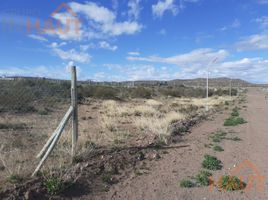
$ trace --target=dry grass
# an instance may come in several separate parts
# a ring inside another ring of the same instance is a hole
[[[134,109],[135,116],[139,116],[152,117],[158,114],[158,112],[154,107],[146,105],[138,105],[140,106],[135,106]]]
[[[174,105],[192,105],[200,107],[198,108],[206,107],[204,106],[208,105],[212,108],[213,106],[217,106],[223,104],[226,100],[227,102],[232,101],[232,98],[228,96],[223,96],[219,97],[215,96],[216,97],[209,97],[208,100],[205,98],[175,98],[172,103]]]
[[[153,116],[149,117],[143,116],[135,119],[134,122],[135,126],[137,126],[141,131],[148,132],[158,135],[158,136],[163,135],[167,135],[168,133],[168,127],[173,123],[182,119],[185,119],[185,115],[173,111],[166,114],[161,117]]]
[[[198,111],[202,110],[206,104],[206,99],[188,98],[165,98],[161,99],[152,99],[148,100],[142,99],[136,99],[126,102],[122,102],[111,100],[100,100],[93,102],[89,105],[79,105],[79,130],[78,153],[81,153],[97,146],[119,145],[123,142],[126,146],[130,140],[134,140],[138,135],[151,134],[155,134],[164,141],[168,135],[168,127],[179,120],[187,118],[193,110],[191,106],[196,106]],[[0,167],[4,165],[4,170],[0,171],[0,183],[12,174],[17,174],[21,176],[26,176],[31,174],[37,163],[35,156],[41,149],[45,142],[55,129],[66,111],[67,105],[60,110],[54,111],[51,114],[43,116],[36,114],[32,115],[28,114],[23,116],[15,115],[1,116],[0,120],[1,124],[7,121],[10,123],[23,123],[27,125],[26,130],[0,130],[1,139],[0,144],[3,148],[0,149]],[[51,171],[56,167],[59,168],[71,163],[71,124],[69,123],[62,135],[59,143],[46,163],[44,169]],[[231,101],[231,98],[221,97],[213,97],[208,99],[210,107],[223,104],[226,101]]]
[[[150,106],[159,106],[163,105],[163,102],[158,101],[153,99],[150,99],[146,101],[146,104]]]
[[[136,101],[124,103],[113,101],[105,101],[102,103],[98,117],[101,129],[101,133],[106,141],[117,141],[121,139],[127,139],[126,135],[136,134],[155,134],[159,136],[165,135],[167,136],[168,132],[167,132],[169,125],[177,121],[185,118],[186,116],[177,110],[171,109],[169,100],[167,105],[163,104],[168,100],[150,100],[142,101]],[[121,127],[123,123],[125,126]]]
[[[23,164],[29,159],[29,153],[31,152],[23,152],[19,149],[15,149],[11,151],[5,151],[1,150],[0,153],[0,162],[2,166],[3,166],[5,170],[3,172],[3,177],[8,177],[12,175],[15,175],[24,176],[29,173],[29,169],[33,169],[31,165],[27,165]]]
[[[168,135],[168,128],[171,124],[183,119],[187,118],[187,114],[190,114],[194,109],[190,106],[195,106],[199,109],[203,109],[207,103],[207,99],[193,98],[168,98],[164,99],[153,99],[142,101],[144,100],[136,101],[138,100],[123,103],[109,100],[110,101],[104,101],[101,105],[99,117],[98,116],[101,129],[101,133],[105,135],[106,141],[109,137],[109,141],[113,140],[112,138],[118,139],[119,132],[124,132],[124,131],[135,134],[147,134],[147,133],[159,135]],[[222,104],[226,101],[231,101],[231,99],[226,97],[210,97],[208,100],[208,104],[211,108]]]

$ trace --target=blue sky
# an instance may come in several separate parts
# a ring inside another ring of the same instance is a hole
[[[80,80],[116,81],[129,80],[163,80],[205,77],[207,68],[209,66],[211,77],[219,77],[226,76],[234,78],[241,78],[253,82],[268,82],[268,0],[110,0],[88,1],[66,1],[56,0],[50,1],[18,0],[0,1],[0,59],[0,75],[14,75],[47,77],[64,79],[69,78],[69,66],[76,65],[79,71],[78,75]],[[36,26],[39,21],[40,27]]]

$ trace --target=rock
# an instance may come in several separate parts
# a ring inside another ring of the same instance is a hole
[[[148,152],[146,156],[149,160],[159,160],[161,157],[159,153],[155,150],[154,151]]]
[[[37,199],[38,194],[37,196],[36,194],[32,189],[27,191],[26,191],[24,195],[24,199],[27,200],[32,200]]]
[[[27,191],[24,195],[25,200],[29,200],[30,198],[30,191]]]
[[[141,161],[145,159],[145,156],[143,152],[139,152],[137,156],[137,158],[140,162]]]

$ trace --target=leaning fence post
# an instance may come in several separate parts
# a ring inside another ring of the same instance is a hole
[[[72,66],[71,71],[72,75],[71,86],[71,104],[73,108],[72,121],[72,157],[76,156],[75,155],[76,143],[77,143],[78,135],[78,110],[77,103],[78,105],[77,96],[77,84],[76,67],[74,66]]]
[[[32,175],[32,176],[36,175],[36,174],[41,168],[48,157],[56,145],[64,129],[64,128],[69,120],[73,112],[73,107],[71,106],[68,110],[67,112],[63,118],[59,126],[56,130],[55,132],[55,136],[54,137],[49,145],[47,151],[45,148],[46,152],[44,156],[43,156],[37,167]],[[45,147],[47,145],[46,143]]]

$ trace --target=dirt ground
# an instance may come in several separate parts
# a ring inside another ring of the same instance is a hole
[[[122,149],[118,148],[108,151],[100,149],[99,153],[89,156],[85,155],[77,165],[73,166],[67,174],[76,176],[77,180],[76,186],[67,190],[64,194],[49,199],[81,199],[85,200],[89,199],[100,200],[108,199],[119,200],[139,200],[176,199],[181,200],[200,199],[205,200],[224,199],[267,199],[268,195],[268,183],[266,177],[268,177],[268,159],[266,155],[268,147],[268,136],[266,133],[266,127],[268,112],[268,102],[265,98],[265,94],[261,89],[252,88],[247,92],[246,102],[236,103],[240,110],[240,114],[248,123],[232,127],[224,127],[224,120],[230,116],[231,110],[235,105],[230,105],[228,110],[215,113],[212,118],[204,121],[192,129],[190,134],[185,135],[176,143],[157,150],[147,146]],[[248,191],[241,191],[233,192],[219,191],[215,186],[205,187],[181,188],[179,183],[182,179],[194,177],[202,168],[201,164],[205,154],[214,155],[223,162],[223,169],[218,171],[213,171],[212,179],[216,182],[224,175],[231,174],[242,178],[248,183],[251,177],[260,179],[253,179],[252,185],[248,184]],[[3,195],[4,199],[12,199],[13,194],[21,199],[47,199],[47,196],[42,196],[43,186],[39,187],[40,181],[36,182],[32,181],[29,186],[18,187],[18,189],[8,191]],[[212,142],[209,136],[218,129],[227,132],[227,138],[241,138],[238,141],[227,139],[222,140],[219,144],[225,150],[221,152],[216,152],[211,148],[207,148]],[[111,178],[103,173],[106,173],[106,169],[112,169],[116,175]],[[107,188],[103,183],[103,177],[110,179],[107,181],[112,182]],[[28,190],[36,188],[39,190],[38,194],[33,190]],[[145,139],[139,138],[142,142]],[[102,174],[102,178],[98,176]]]
[[[249,89],[247,97],[247,101],[240,114],[247,120],[246,124],[230,128],[223,127],[224,120],[229,115],[230,111],[226,111],[221,114],[217,114],[213,120],[204,122],[192,130],[192,133],[185,137],[184,143],[189,145],[189,147],[181,148],[169,148],[167,156],[158,161],[153,161],[152,166],[148,174],[144,174],[140,176],[131,176],[127,179],[113,186],[103,199],[139,200],[144,199],[148,200],[176,199],[180,200],[185,199],[213,199],[268,199],[268,184],[267,180],[268,174],[268,156],[267,158],[268,142],[267,126],[268,120],[268,102],[265,98],[265,94],[257,89]],[[245,178],[253,174],[260,176],[264,176],[264,181],[258,180],[258,184],[254,183],[252,187],[246,192],[231,192],[219,191],[214,187],[211,192],[210,187],[198,187],[187,189],[179,187],[179,181],[184,178],[191,177],[198,173],[201,168],[202,159],[205,154],[216,155],[223,163],[223,169],[213,174],[213,178],[218,179],[221,175],[228,174],[233,169],[245,160],[248,160],[256,167],[260,174],[256,174],[249,166],[244,165],[238,175],[239,176],[242,174]],[[218,129],[222,129],[227,131],[229,135],[236,136],[242,139],[241,141],[224,140],[221,144],[225,151],[216,153],[211,149],[205,147],[205,144],[209,143],[208,137],[210,133]],[[81,197],[81,199],[87,199],[87,197]]]
[[[79,155],[97,148],[109,148],[127,146],[141,146],[144,142],[138,139],[143,136],[154,135],[165,142],[170,133],[166,131],[170,124],[185,118],[192,113],[198,112],[204,110],[205,99],[189,98],[161,98],[159,99],[132,99],[127,101],[123,101],[92,99],[85,99],[79,106],[79,138],[77,148],[77,154]],[[39,161],[34,156],[40,151],[47,140],[56,128],[68,108],[68,104],[64,104],[60,106],[49,107],[48,111],[44,113],[40,112],[21,113],[11,112],[0,112],[0,189],[10,185],[13,186],[13,183],[10,184],[10,177],[16,175],[23,179],[27,179],[34,170]],[[45,164],[44,171],[52,172],[58,168],[71,165],[71,123],[69,122],[63,133],[59,143],[53,153]],[[228,97],[212,97],[209,102],[212,108],[216,105],[220,105],[229,100]]]

